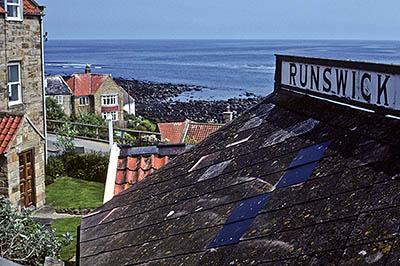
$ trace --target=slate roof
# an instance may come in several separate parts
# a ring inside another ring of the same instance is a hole
[[[73,74],[72,76],[66,79],[66,82],[71,89],[73,93],[74,96],[83,96],[94,95],[103,83],[108,76],[109,75],[97,74]]]
[[[24,8],[24,14],[41,14],[41,10],[39,9],[37,4],[32,2],[28,0],[23,0]],[[4,12],[6,12],[4,8],[1,5],[0,8],[0,12],[6,13]],[[0,3],[0,4],[4,4],[5,3]]]
[[[19,128],[23,121],[24,117],[22,116],[14,115],[0,114],[0,154],[4,154],[8,152],[8,150],[16,135]]]
[[[162,135],[163,139],[168,139],[170,143],[174,143],[185,142],[186,138],[199,142],[223,126],[223,124],[207,123],[201,123],[195,122],[188,120],[183,122],[163,123],[157,123],[160,132]]]
[[[47,76],[45,80],[45,89],[46,95],[72,95],[72,91],[71,90],[62,77],[57,75],[58,76]]]
[[[276,91],[260,104],[252,108],[185,153],[177,157],[165,166],[84,217],[81,224],[80,253],[81,265],[249,265],[398,265],[400,257],[400,239],[399,235],[400,215],[400,120],[382,116],[304,96]]]

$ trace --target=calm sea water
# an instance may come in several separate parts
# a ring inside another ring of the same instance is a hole
[[[75,72],[83,72],[86,64],[91,64],[93,73],[104,73],[111,74],[115,77],[131,78],[156,82],[193,85],[207,87],[200,92],[194,94],[194,98],[211,99],[225,99],[233,97],[243,97],[246,91],[262,96],[272,93],[275,62],[274,54],[282,54],[367,61],[394,64],[400,64],[400,41],[335,41],[293,40],[67,40],[50,40],[45,45],[45,74],[71,74]]]

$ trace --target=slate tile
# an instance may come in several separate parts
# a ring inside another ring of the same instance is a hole
[[[384,181],[389,179],[390,177],[383,172],[377,171],[371,167],[360,167],[353,169],[346,169],[342,174],[339,179],[336,189],[338,192],[342,192],[354,190],[356,189],[370,186],[375,183]]]
[[[232,253],[236,247],[232,245],[228,246],[226,246],[214,248],[207,249],[201,256],[198,261],[194,264],[191,265],[195,265],[200,266],[207,265],[211,265],[209,266],[218,265],[223,265],[224,263],[227,259]]]
[[[225,258],[224,263],[219,265],[257,265],[265,259],[267,260],[270,258],[269,254],[269,250],[273,243],[270,239],[267,238],[263,239],[255,239],[251,241],[242,241],[236,245],[234,245],[231,253]]]
[[[385,208],[393,206],[400,206],[400,182],[397,180],[391,180],[391,181],[374,185],[367,201],[364,206],[363,211],[368,211],[376,209]]]
[[[352,265],[352,266],[375,265],[385,265],[393,245],[392,241],[383,241],[381,242],[376,242],[364,245],[350,247],[346,248],[344,252],[340,262],[338,265],[342,266]],[[387,265],[393,265],[392,263]]]
[[[258,215],[243,236],[242,239],[249,239],[258,238],[271,235],[277,232],[283,231],[284,230],[288,230],[293,227],[293,223],[291,217],[289,216],[290,210],[289,208],[279,210],[266,213],[262,213]]]
[[[332,195],[328,198],[326,206],[323,210],[320,218],[325,221],[339,219],[354,216],[359,214],[365,203],[369,195],[371,188],[365,188],[356,191],[348,192],[341,194]]]
[[[340,259],[344,251],[343,249],[338,249],[340,250],[329,251],[318,253],[311,255],[306,255],[299,257],[295,263],[292,265],[313,266],[337,266]]]
[[[398,235],[395,240],[390,253],[389,256],[388,260],[386,265],[400,265],[400,238]]]
[[[346,244],[346,241],[353,228],[355,223],[355,219],[346,219],[342,220],[337,220],[332,222],[317,224],[310,238],[310,242],[308,243],[304,253],[309,254],[315,252],[321,252],[330,250],[343,248]]]
[[[396,207],[382,210],[371,211],[360,215],[348,241],[348,245],[355,245],[369,242],[374,241],[379,241],[393,238],[397,235],[399,231],[400,219],[400,207]]]
[[[271,246],[268,252],[269,260],[276,260],[292,258],[296,258],[303,254],[307,243],[313,231],[313,227],[304,227],[306,228],[297,229],[290,231],[283,232],[273,235]],[[266,258],[265,262],[269,261]]]

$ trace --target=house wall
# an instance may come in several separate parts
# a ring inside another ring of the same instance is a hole
[[[94,109],[93,107],[94,105],[93,100],[93,96],[89,96],[89,105],[85,105],[81,106],[79,104],[80,100],[78,99],[81,97],[76,97],[72,96],[72,106],[73,114],[78,117],[81,115],[85,114],[94,113]]]
[[[45,170],[44,147],[44,142],[39,135],[33,128],[25,118],[17,134],[6,158],[3,155],[0,161],[1,168],[0,179],[3,181],[4,176],[7,175],[8,196],[14,206],[20,206],[20,189],[19,166],[19,151],[22,152],[27,151],[32,149],[34,157],[33,163],[34,169],[34,183],[35,205],[38,209],[45,204]],[[5,191],[4,189],[0,189],[0,191]]]
[[[23,21],[6,21],[4,14],[0,14],[0,99],[5,99],[0,102],[0,111],[8,111],[13,112],[26,113],[31,120],[40,131],[44,134],[43,105],[43,94],[42,75],[41,58],[42,54],[41,47],[41,27],[40,16],[33,16],[25,15]],[[21,68],[22,102],[24,103],[12,106],[8,106],[7,71],[7,63],[16,61],[20,62]]]
[[[72,113],[72,96],[70,95],[63,95],[63,102],[62,107],[67,116],[69,116],[70,117]]]
[[[101,95],[106,94],[118,94],[118,120],[123,120],[123,93],[124,93],[123,89],[118,86],[114,81],[111,76],[108,76],[98,90],[94,96],[94,108],[95,112],[97,115],[101,115],[101,106],[102,104],[101,99]]]

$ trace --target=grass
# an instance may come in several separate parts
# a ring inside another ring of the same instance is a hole
[[[46,186],[46,204],[53,206],[58,213],[64,209],[86,209],[91,210],[103,204],[103,200],[105,185],[101,183],[94,182],[71,178],[69,177],[65,177],[61,178],[57,178],[53,184]]]
[[[61,250],[60,255],[61,259],[65,261],[69,261],[76,254],[77,232],[77,228],[81,223],[81,218],[66,218],[62,219],[55,219],[52,224],[51,227],[56,229],[55,236],[59,238],[62,238],[63,233],[69,232],[73,238],[73,240],[71,244],[65,247]]]

